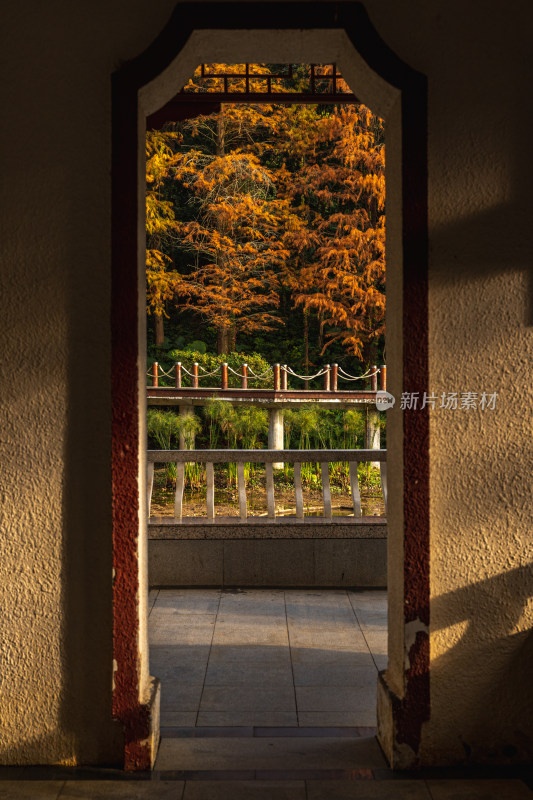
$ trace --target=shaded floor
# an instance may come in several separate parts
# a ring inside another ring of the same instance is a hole
[[[376,724],[376,692],[377,670],[386,668],[387,611],[385,590],[247,590],[229,591],[188,589],[151,591],[149,624],[151,673],[161,679],[161,724],[163,737],[167,729],[193,726],[224,727],[352,727],[373,728]]]
[[[432,779],[424,780],[400,779],[396,780],[292,781],[275,780],[257,781],[186,780],[163,781],[154,774],[150,780],[119,779],[115,780],[0,780],[0,800],[531,800],[533,794],[521,780],[501,779]]]
[[[197,589],[150,592],[151,672],[162,680],[162,737],[155,772],[133,775],[106,768],[0,767],[0,800],[533,800],[533,793],[521,778],[533,787],[532,770],[471,768],[435,769],[408,775],[395,773],[388,768],[375,738],[375,698],[377,671],[386,667],[386,597],[383,591],[305,590],[250,590],[233,592]]]

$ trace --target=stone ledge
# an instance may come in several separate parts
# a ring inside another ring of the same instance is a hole
[[[279,518],[274,523],[270,518],[260,517],[242,523],[238,517],[218,517],[212,523],[202,518],[184,518],[182,524],[170,517],[152,517],[149,522],[148,529],[149,540],[234,540],[261,539],[265,540],[280,539],[387,539],[387,523],[384,517],[364,517],[346,522],[347,517],[337,517],[330,520],[321,518],[313,519],[307,518],[302,520],[290,517]]]
[[[201,540],[175,538],[149,540],[149,582],[151,587],[185,587],[198,586],[225,587],[234,586],[281,587],[385,587],[387,579],[387,538],[296,538],[219,539]]]

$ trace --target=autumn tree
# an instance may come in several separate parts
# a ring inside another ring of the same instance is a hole
[[[253,155],[241,153],[207,156],[193,150],[185,154],[176,172],[177,178],[192,191],[197,210],[196,219],[178,225],[182,247],[191,253],[191,269],[175,283],[175,296],[185,302],[182,308],[192,308],[218,330],[218,352],[228,352],[234,349],[237,332],[248,333],[259,330],[269,330],[279,321],[275,311],[278,300],[278,276],[289,254],[283,243],[284,225],[289,214],[289,203],[273,197],[273,176]]]
[[[147,238],[146,261],[147,291],[147,312],[153,315],[155,323],[155,336],[156,344],[161,345],[164,339],[164,320],[166,303],[175,297],[176,280],[180,277],[169,254],[176,242],[178,235],[174,205],[165,192],[166,181],[171,178],[177,157],[176,148],[181,139],[181,134],[173,132],[148,131],[146,138],[146,226]]]
[[[174,156],[171,169],[173,179],[189,191],[188,205],[193,211],[193,219],[172,224],[181,239],[177,248],[191,256],[177,277],[175,270],[162,270],[158,275],[162,296],[167,297],[170,290],[183,310],[193,310],[218,331],[218,353],[234,350],[237,332],[245,334],[260,330],[269,330],[280,321],[277,313],[279,274],[289,254],[284,245],[284,231],[291,226],[290,202],[276,197],[275,176],[250,148],[259,140],[277,131],[280,109],[271,106],[223,105],[220,113],[187,121],[178,126],[187,143]],[[201,87],[206,90],[216,89],[218,78],[214,77]],[[207,65],[216,74],[221,65]],[[252,78],[255,70],[264,70],[260,65],[253,65]],[[193,78],[187,89],[197,89]]]
[[[367,362],[384,327],[384,206],[385,196],[383,131],[381,122],[362,106],[288,106],[224,105],[219,113],[171,126],[171,131],[154,136],[150,160],[152,180],[146,204],[149,229],[148,272],[149,308],[162,319],[167,301],[173,300],[181,311],[192,311],[218,330],[218,352],[234,349],[237,331],[250,335],[271,328],[281,319],[277,308],[281,292],[291,292],[293,304],[302,308],[306,343],[309,319],[316,317],[320,323],[319,348],[322,352],[335,342]],[[251,65],[251,74],[244,75],[245,65],[231,65],[231,71],[240,72],[230,88],[242,90],[245,80],[252,91],[261,91],[261,78],[269,71],[265,65]],[[209,92],[224,89],[221,73],[228,65],[208,65],[209,78],[200,82],[194,77],[186,90]],[[168,203],[170,184],[180,189],[179,203]],[[294,72],[292,89],[305,79],[305,66]]]
[[[326,331],[322,352],[333,342],[340,340],[348,352],[370,361],[373,348],[384,329],[385,295],[385,188],[383,130],[381,121],[363,106],[345,105],[316,119],[312,139],[305,132],[296,138],[301,151],[297,170],[284,163],[277,173],[278,187],[291,202],[303,225],[285,240],[295,251],[291,270],[286,271],[285,279],[293,291],[295,304],[319,316],[321,329]]]

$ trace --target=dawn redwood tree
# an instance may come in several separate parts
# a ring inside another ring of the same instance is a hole
[[[175,296],[185,302],[183,308],[191,308],[218,330],[218,353],[234,351],[237,332],[250,333],[260,330],[270,330],[279,320],[276,311],[278,300],[278,276],[289,254],[283,243],[283,233],[290,214],[288,201],[273,197],[273,176],[253,154],[236,152],[211,156],[192,150],[184,154],[176,170],[176,178],[191,190],[197,211],[195,220],[178,224],[182,248],[188,250],[191,256],[190,270],[175,282]]]
[[[218,330],[218,352],[234,350],[237,331],[252,335],[282,322],[278,308],[280,290],[291,293],[293,304],[304,309],[305,361],[309,362],[309,324],[312,317],[319,321],[319,350],[323,351],[334,342],[340,342],[347,351],[367,361],[373,360],[373,349],[384,328],[384,264],[385,198],[383,128],[380,120],[363,106],[283,106],[224,105],[219,113],[170,126],[171,130],[149,136],[147,216],[149,233],[147,263],[149,309],[162,321],[168,301],[179,303],[179,309],[192,311]],[[201,85],[193,79],[187,88],[191,91],[211,91],[223,88],[217,74],[228,68],[223,65],[207,65],[212,77]],[[244,65],[231,65],[232,72],[241,70],[242,77],[232,78],[234,88],[242,88]],[[253,65],[252,71],[267,73],[265,65]],[[170,195],[179,186],[179,199]]]
[[[312,138],[300,137],[299,142],[303,151],[298,169],[289,169],[286,164],[278,170],[276,177],[280,191],[290,202],[302,225],[285,239],[295,252],[285,279],[292,289],[295,304],[318,314],[321,329],[326,331],[321,353],[334,341],[341,341],[347,351],[367,361],[371,359],[377,338],[384,332],[385,292],[385,187],[383,130],[382,123],[364,106],[346,105],[316,119]]]
[[[164,340],[164,326],[165,308],[167,301],[173,299],[175,294],[175,283],[178,276],[169,253],[177,240],[177,229],[174,206],[166,193],[166,182],[171,176],[177,158],[176,147],[181,139],[181,134],[174,132],[149,131],[146,136],[146,226],[147,238],[146,261],[147,291],[147,311],[154,316],[156,345],[162,345]]]

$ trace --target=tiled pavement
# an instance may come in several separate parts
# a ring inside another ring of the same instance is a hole
[[[382,591],[306,590],[249,590],[232,592],[212,590],[167,590],[150,593],[150,637],[151,673],[162,680],[162,738],[155,772],[133,777],[118,771],[97,769],[71,770],[56,768],[0,768],[0,800],[193,800],[533,800],[533,793],[520,777],[533,786],[531,771],[435,770],[409,775],[393,773],[387,766],[375,738],[375,693],[377,670],[386,667],[386,595]]]
[[[328,726],[373,727],[376,723],[376,671],[386,667],[386,592],[379,590],[357,591],[333,590],[252,590],[229,591],[212,590],[165,590],[151,593],[150,634],[151,672],[162,680],[161,723],[163,728],[191,726],[288,727],[323,727]]]

